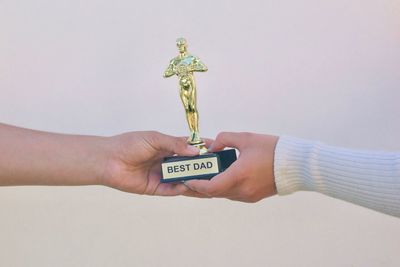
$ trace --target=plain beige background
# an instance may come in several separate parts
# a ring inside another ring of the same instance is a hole
[[[127,131],[152,129],[175,135],[185,135],[188,131],[179,97],[176,78],[163,79],[162,74],[170,59],[176,55],[175,38],[183,36],[188,39],[190,52],[200,57],[209,68],[209,72],[197,74],[201,131],[203,136],[214,137],[219,131],[249,131],[281,135],[288,134],[348,147],[400,151],[400,89],[400,2],[395,0],[215,1],[121,1],[43,0],[33,1],[1,0],[0,8],[0,121],[21,126],[49,131],[98,135],[112,135]],[[85,187],[18,187],[0,188],[0,266],[363,266],[400,266],[400,219],[382,214],[315,193],[302,192],[286,197],[273,197],[252,205],[217,199],[203,200],[183,198],[155,198],[132,195],[103,187],[89,186]]]

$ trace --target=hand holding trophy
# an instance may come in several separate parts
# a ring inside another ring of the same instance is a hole
[[[194,72],[204,72],[208,70],[204,63],[198,57],[191,55],[187,52],[187,42],[184,38],[177,39],[177,46],[179,51],[179,55],[171,60],[164,74],[165,78],[177,75],[179,80],[180,93],[180,97],[184,107],[188,124],[190,130],[190,134],[187,143],[200,149],[200,155],[195,157],[172,157],[166,158],[162,166],[163,177],[162,182],[176,182],[194,179],[210,179],[230,166],[236,159],[236,153],[234,149],[226,150],[213,153],[207,153],[207,149],[204,141],[200,138],[199,129],[199,116],[197,108],[197,104],[196,83],[194,77]]]

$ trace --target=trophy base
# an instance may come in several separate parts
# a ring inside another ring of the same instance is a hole
[[[192,157],[182,157],[178,156],[165,158],[162,164],[162,176],[161,183],[181,182],[194,179],[204,179],[208,180],[227,169],[237,158],[235,148],[212,153],[207,153]]]

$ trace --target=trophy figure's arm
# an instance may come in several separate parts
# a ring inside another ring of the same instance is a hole
[[[163,76],[166,78],[173,76],[175,74],[174,69],[174,64],[172,60],[169,65],[165,71]]]
[[[192,65],[193,71],[203,72],[205,72],[209,69],[207,67],[199,58],[195,57],[195,60],[193,62],[193,67]]]

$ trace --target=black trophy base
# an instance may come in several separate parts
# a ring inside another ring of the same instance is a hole
[[[210,179],[216,175],[226,170],[237,158],[235,148],[221,151],[192,157],[184,157],[178,156],[165,158],[162,164],[162,176],[161,183],[180,182],[195,179]]]

